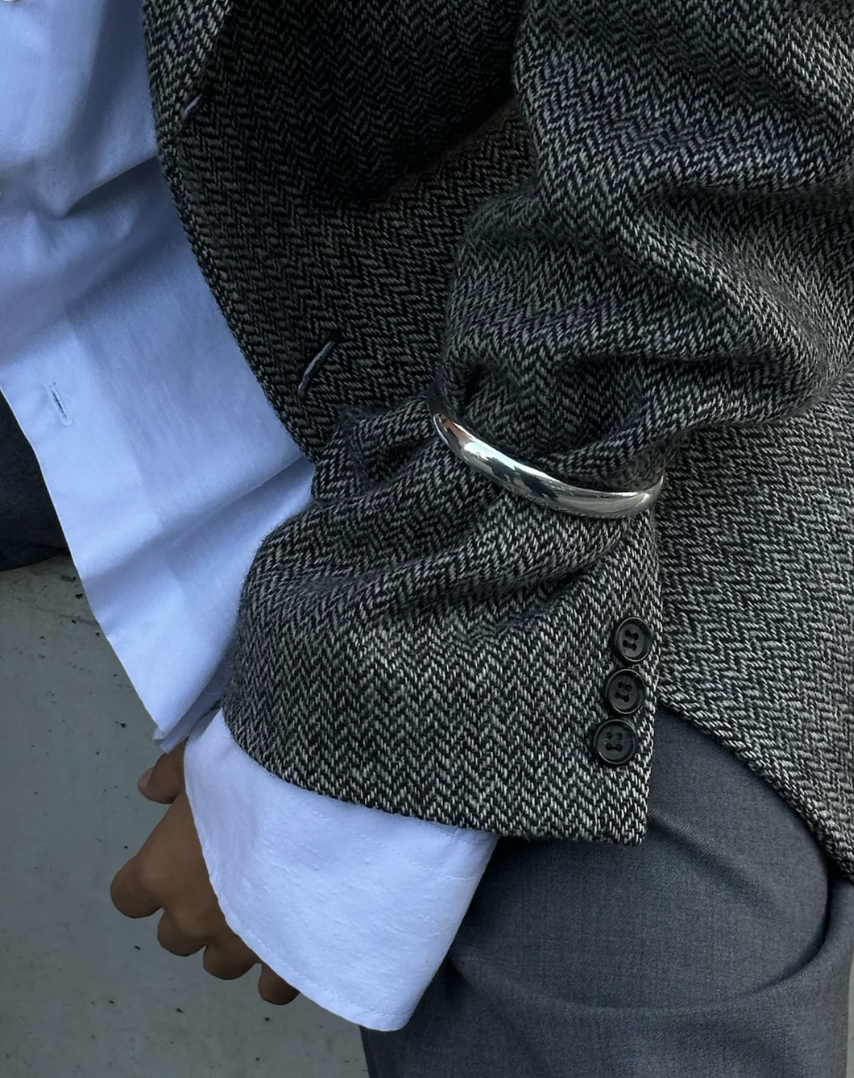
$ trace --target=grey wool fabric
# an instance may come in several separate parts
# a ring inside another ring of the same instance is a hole
[[[162,163],[194,252],[241,348],[277,413],[316,466],[312,506],[265,537],[242,589],[235,660],[222,705],[234,739],[269,771],[306,789],[395,813],[527,838],[559,837],[638,845],[645,833],[656,702],[660,700],[729,748],[795,808],[842,873],[854,882],[854,8],[852,0],[263,0],[147,0],[144,23]],[[455,458],[432,429],[424,394],[432,382],[460,420],[506,452],[580,485],[622,491],[666,479],[659,501],[639,517],[611,520],[559,513],[502,489]],[[639,749],[623,767],[601,763],[590,740],[610,712],[602,687],[621,662],[610,645],[615,625],[631,615],[649,624],[654,647],[636,667],[647,690],[632,718]]]

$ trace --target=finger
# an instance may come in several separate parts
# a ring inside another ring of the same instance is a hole
[[[209,938],[201,933],[178,924],[172,914],[166,910],[158,925],[157,934],[158,941],[163,948],[175,955],[185,957],[195,954],[209,942]]]
[[[171,804],[184,789],[184,756],[186,741],[183,741],[170,752],[161,756],[153,766],[141,776],[137,783],[139,791],[148,799],[158,803]]]
[[[257,956],[239,940],[235,943],[212,943],[207,946],[204,953],[203,964],[204,969],[211,975],[220,979],[227,980],[235,979],[244,976],[258,961]]]
[[[144,885],[141,879],[139,854],[127,862],[118,872],[111,883],[110,890],[111,900],[118,911],[127,917],[135,919],[151,916],[161,908],[161,903]]]
[[[276,1005],[284,1005],[293,1001],[301,993],[276,974],[267,965],[262,965],[262,971],[259,978],[258,989],[262,999],[269,1003]]]

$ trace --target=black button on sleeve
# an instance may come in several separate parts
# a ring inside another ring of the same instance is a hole
[[[653,638],[651,629],[645,621],[636,617],[628,617],[617,625],[612,638],[613,649],[618,656],[625,661],[632,662],[639,662],[648,656],[652,648]]]
[[[616,766],[628,763],[636,754],[638,747],[638,737],[636,729],[633,724],[625,720],[616,719],[606,721],[600,724],[593,733],[592,741],[594,752],[600,761],[609,765]]]
[[[643,705],[646,698],[646,685],[640,675],[633,669],[620,669],[612,673],[607,680],[604,687],[604,696],[606,704],[614,711],[621,715],[635,714]]]

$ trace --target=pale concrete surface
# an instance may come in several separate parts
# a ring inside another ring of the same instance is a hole
[[[111,906],[108,889],[115,871],[142,842],[164,810],[145,801],[135,790],[136,777],[159,755],[151,740],[153,725],[94,620],[70,558],[60,558],[0,575],[0,1016],[0,1078],[355,1078],[368,1075],[357,1027],[301,997],[282,1009],[263,1003],[250,976],[235,982],[218,981],[203,972],[200,955],[181,960],[163,951],[155,941],[156,918],[131,922]]]
[[[155,758],[150,721],[93,618],[70,559],[62,558],[0,575],[0,979],[0,1078],[354,1078],[367,1074],[357,1028],[301,997],[285,1008],[271,1008],[257,997],[254,981],[220,982],[203,973],[200,956],[180,960],[161,950],[155,940],[155,919],[132,922],[120,916],[109,903],[109,881],[128,855],[139,846],[163,811],[136,794],[135,779]]]

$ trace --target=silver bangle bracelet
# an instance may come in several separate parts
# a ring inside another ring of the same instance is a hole
[[[531,500],[550,508],[579,515],[614,518],[634,516],[650,508],[660,493],[664,480],[663,474],[652,487],[637,491],[615,492],[578,487],[562,481],[530,465],[512,458],[467,429],[445,410],[432,385],[427,392],[427,402],[433,424],[442,441],[464,462],[496,483]]]

